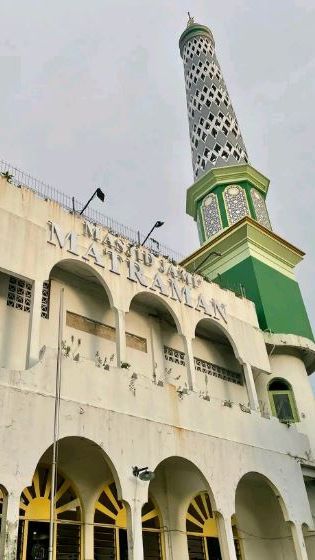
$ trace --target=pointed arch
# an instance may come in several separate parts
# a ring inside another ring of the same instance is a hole
[[[114,307],[113,296],[109,286],[100,272],[90,264],[76,258],[67,257],[56,262],[54,264],[48,273],[48,278],[50,278],[53,271],[58,267],[80,277],[87,279],[94,279],[104,290],[108,299],[110,307]]]
[[[235,341],[229,330],[220,322],[210,317],[203,317],[198,319],[195,325],[195,334],[198,327],[202,323],[209,326],[211,330],[218,332],[216,333],[221,333],[222,337],[228,341],[232,348],[235,356],[241,365],[243,364],[243,360],[240,355]]]
[[[134,295],[131,299],[128,306],[128,311],[130,311],[132,304],[137,300],[148,306],[152,305],[152,307],[163,312],[163,309],[171,316],[175,324],[178,334],[183,334],[182,324],[178,316],[173,308],[169,303],[166,298],[163,298],[157,294],[150,292],[146,290],[141,290]]]

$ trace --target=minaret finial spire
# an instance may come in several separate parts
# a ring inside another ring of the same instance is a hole
[[[195,23],[194,20],[194,16],[193,18],[188,10],[187,15],[188,13],[188,18],[187,27],[188,27],[194,24]]]
[[[180,37],[179,46],[184,65],[186,91],[194,176],[196,181],[211,168],[218,167],[230,166],[249,162],[246,150],[222,73],[215,52],[215,42],[210,29],[205,26],[196,23],[189,11],[187,27]]]

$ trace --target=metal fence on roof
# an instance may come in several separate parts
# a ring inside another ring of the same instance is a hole
[[[20,170],[4,160],[0,160],[0,173],[8,173],[12,178],[11,182],[16,186],[20,186],[28,188],[41,198],[51,200],[58,203],[65,209],[70,212],[74,210],[79,213],[83,207],[83,203],[75,198],[68,195],[46,183]],[[84,211],[84,218],[94,224],[107,228],[113,233],[123,236],[135,244],[141,243],[146,237],[140,232],[122,224],[111,218],[90,207]],[[146,242],[146,246],[155,253],[160,255],[167,256],[178,262],[183,259],[183,255],[156,241],[151,238]]]

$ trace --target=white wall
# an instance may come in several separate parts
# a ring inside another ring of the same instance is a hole
[[[8,367],[14,369],[25,369],[28,334],[28,329],[30,313],[7,306],[7,300],[9,280],[9,275],[0,272],[0,367]]]
[[[65,318],[67,310],[69,311],[109,326],[115,327],[113,311],[109,307],[108,299],[105,292],[101,286],[60,269],[54,269],[52,276],[51,285],[50,310],[49,319],[41,319],[40,345],[55,348],[57,347],[58,332],[58,322],[60,291],[61,287],[65,288],[64,297]],[[116,347],[115,342],[82,331],[71,327],[65,324],[64,329],[63,338],[76,354],[78,351],[81,357],[93,360],[98,352],[102,358],[107,357],[116,352]],[[81,342],[80,346],[77,343],[79,338]],[[73,335],[74,343],[70,342]]]
[[[226,344],[215,342],[196,336],[193,340],[193,348],[194,356],[201,359],[219,366],[234,372],[242,372],[240,365],[236,359],[231,346],[226,340]],[[200,391],[204,391],[208,390],[210,397],[220,400],[230,400],[234,403],[239,403],[247,405],[248,401],[248,397],[245,383],[243,386],[208,375],[207,378],[208,384],[205,383],[205,375],[197,370],[196,375],[197,387]]]
[[[313,457],[315,460],[315,416],[314,397],[308,376],[303,361],[299,358],[287,352],[280,354],[271,354],[270,359],[272,374],[270,376],[262,374],[257,377],[256,382],[258,397],[271,414],[271,408],[267,388],[272,379],[279,377],[287,381],[292,386],[299,418],[299,422],[295,426],[297,430],[308,435],[310,441]]]

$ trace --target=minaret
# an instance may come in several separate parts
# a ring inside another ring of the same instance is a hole
[[[180,37],[179,45],[184,67],[193,169],[195,182],[187,190],[186,211],[197,223],[201,247],[180,263],[189,270],[201,273],[204,277],[249,298],[255,303],[258,318],[261,329],[279,333],[300,335],[313,340],[312,332],[294,270],[296,265],[303,259],[304,253],[277,235],[272,231],[265,200],[268,192],[269,180],[249,164],[246,150],[215,52],[214,38],[209,28],[196,22],[189,16],[188,25]]]
[[[193,19],[189,16],[187,27],[180,38],[179,45],[184,67],[191,147],[194,176],[197,179],[210,168],[249,162],[245,146],[236,117],[215,52],[215,44],[213,36],[209,28],[195,23]]]

